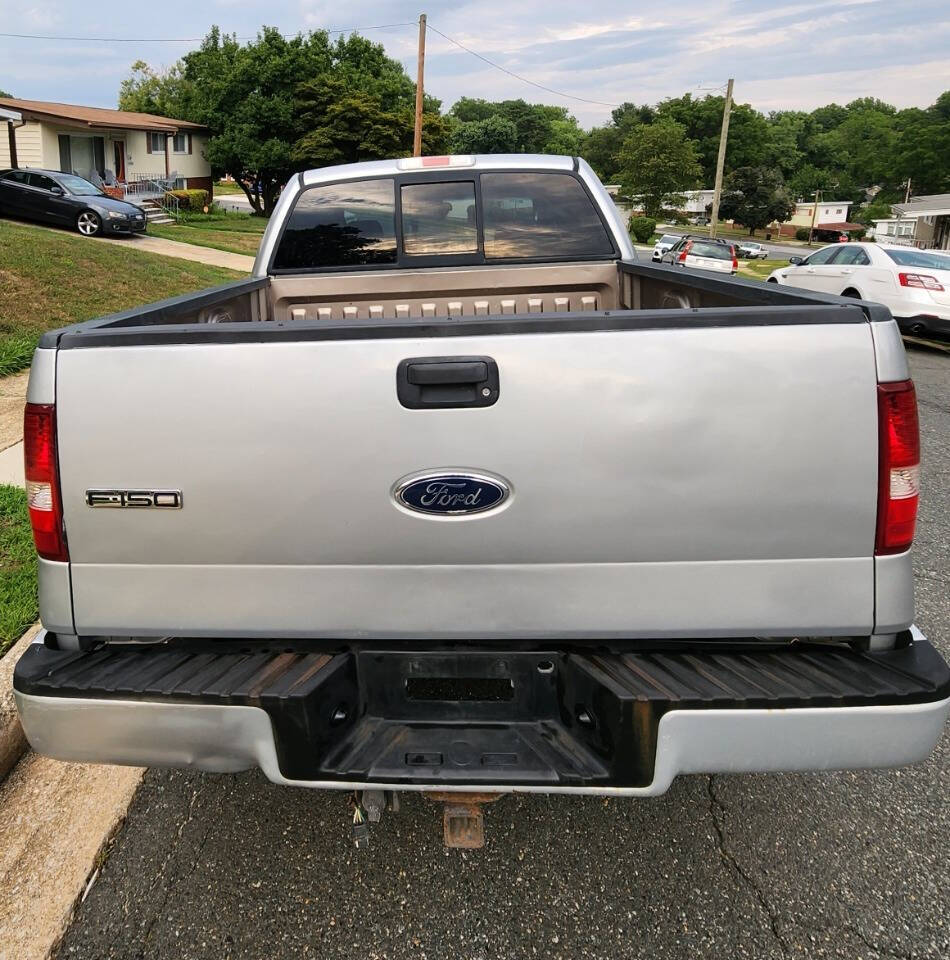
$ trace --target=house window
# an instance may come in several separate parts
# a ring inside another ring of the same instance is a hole
[[[164,153],[165,151],[166,134],[159,132],[148,132],[149,144],[149,152],[156,153]]]
[[[172,148],[173,153],[180,154],[186,154],[190,152],[190,134],[179,133],[174,136]]]
[[[835,212],[837,214],[835,215],[840,215],[842,212],[842,208],[837,208]]]

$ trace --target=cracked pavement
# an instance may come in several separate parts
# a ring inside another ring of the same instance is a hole
[[[368,853],[351,848],[345,794],[274,787],[258,773],[229,776],[150,770],[131,807],[128,818],[59,951],[58,958],[224,960],[231,958],[457,958],[461,959],[631,957],[733,960],[947,958],[950,952],[950,738],[945,734],[933,757],[923,765],[901,770],[812,775],[680,777],[665,796],[650,800],[506,796],[486,810],[486,849],[448,852],[442,846],[440,807],[416,795],[404,794],[399,814],[384,813]],[[924,498],[915,558],[918,624],[947,657],[950,649],[950,357],[914,351],[910,358],[921,404],[924,457]]]

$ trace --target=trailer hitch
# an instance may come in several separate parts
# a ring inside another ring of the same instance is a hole
[[[426,792],[425,795],[430,800],[443,803],[443,829],[445,846],[450,848],[477,849],[484,847],[484,823],[483,806],[499,799],[501,793],[476,793],[445,791]]]

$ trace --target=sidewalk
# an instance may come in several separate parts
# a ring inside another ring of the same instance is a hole
[[[126,238],[98,237],[98,242],[117,244],[129,248],[144,252],[183,259],[231,269],[249,274],[254,264],[254,257],[146,235]]]

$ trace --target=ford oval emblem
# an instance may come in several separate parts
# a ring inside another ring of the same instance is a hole
[[[430,515],[461,516],[484,512],[499,506],[509,498],[510,488],[501,478],[466,472],[446,472],[417,475],[399,482],[394,489],[394,499],[402,506],[412,511]]]

